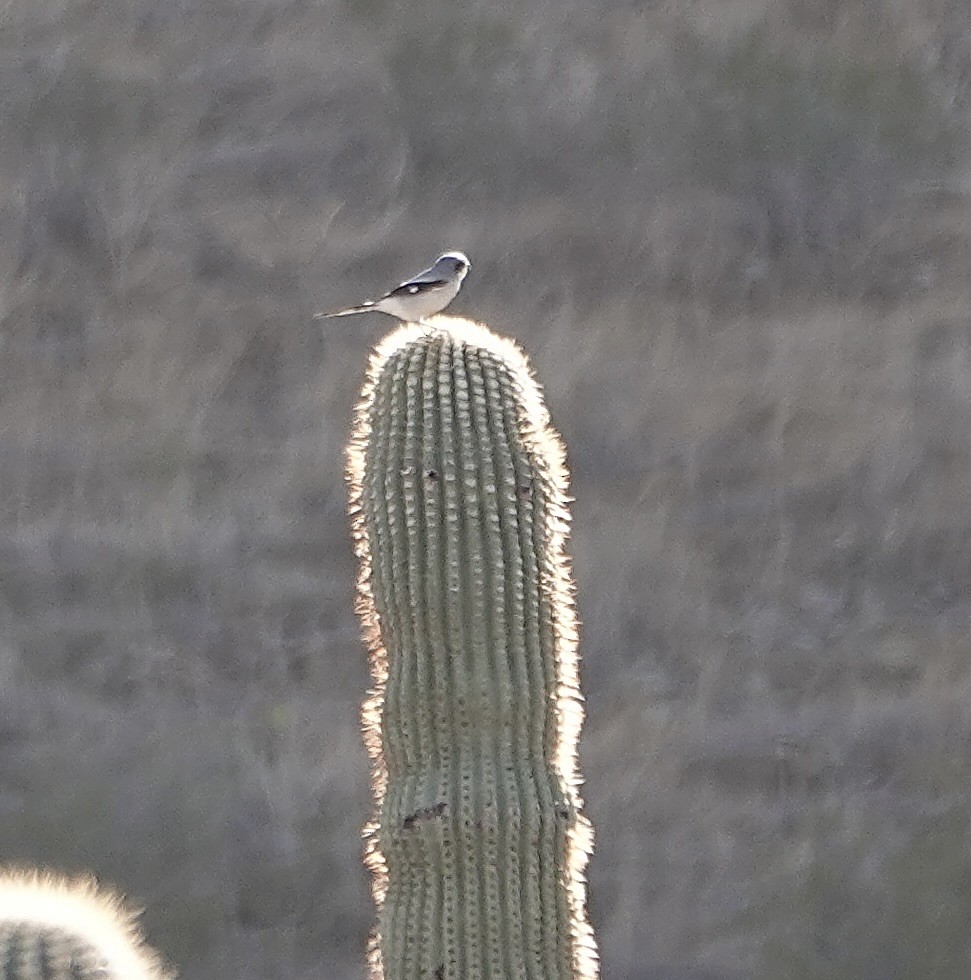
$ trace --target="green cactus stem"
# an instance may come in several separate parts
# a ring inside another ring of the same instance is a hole
[[[168,980],[174,975],[165,972],[157,955],[144,944],[136,925],[135,916],[116,894],[101,887],[91,878],[70,879],[33,870],[0,869],[0,980]]]
[[[369,956],[373,980],[561,980],[597,977],[597,954],[586,914],[584,873],[593,834],[581,808],[575,750],[582,718],[572,571],[565,550],[569,519],[566,457],[525,357],[514,344],[467,320],[438,316],[428,325],[406,325],[382,341],[372,357],[348,453],[350,503],[359,563],[358,610],[370,656],[374,688],[363,708],[363,724],[372,770],[375,817],[365,832],[378,918]]]

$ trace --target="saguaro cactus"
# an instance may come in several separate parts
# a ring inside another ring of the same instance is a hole
[[[99,887],[92,878],[72,880],[32,870],[0,870],[0,980],[168,980],[172,977],[164,971],[157,955],[144,944],[135,924],[135,916],[114,893]]]
[[[571,571],[565,552],[568,523],[565,456],[525,358],[515,345],[468,321],[438,316],[430,326],[407,325],[385,339],[372,358],[347,457],[351,506],[360,565],[358,609],[370,655],[374,688],[362,711],[377,813],[365,833],[378,919],[369,954],[373,980],[560,980],[596,977],[597,957],[585,910],[584,871],[592,836],[581,810],[575,746],[583,713],[577,675],[577,633]]]

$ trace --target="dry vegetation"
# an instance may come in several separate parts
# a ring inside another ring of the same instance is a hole
[[[475,267],[456,308],[519,338],[531,353],[574,464],[577,563],[589,709],[582,759],[599,846],[591,867],[592,911],[608,976],[621,980],[965,978],[971,950],[971,638],[971,203],[967,191],[971,13],[963,0],[698,0],[677,4],[397,4],[389,0],[11,0],[0,12],[0,857],[95,871],[146,905],[148,938],[191,980],[360,977],[370,912],[357,835],[367,811],[366,764],[355,724],[367,674],[351,606],[354,568],[345,526],[342,449],[368,350],[389,322],[311,323],[312,310],[355,301],[449,245],[469,250]]]

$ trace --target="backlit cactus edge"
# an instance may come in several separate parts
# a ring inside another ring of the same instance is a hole
[[[361,712],[372,771],[375,818],[366,830],[366,853],[379,917],[368,954],[372,980],[590,980],[599,970],[594,940],[586,917],[584,872],[593,834],[581,808],[575,750],[583,713],[577,674],[577,630],[571,570],[565,551],[568,520],[565,454],[524,356],[514,344],[469,321],[438,316],[430,326],[406,325],[388,337],[373,354],[347,457],[355,545],[360,561],[357,609],[370,655],[374,687]],[[32,871],[0,870],[0,980],[171,980],[157,956],[142,942],[132,914],[116,895],[86,878],[71,880]]]
[[[358,607],[371,657],[374,691],[363,712],[377,814],[366,836],[378,921],[370,952],[371,978],[457,980],[562,980],[597,976],[597,956],[585,909],[584,871],[592,833],[581,809],[575,749],[582,715],[577,673],[577,634],[571,571],[565,551],[568,521],[565,455],[523,354],[511,343],[468,321],[438,316],[431,326],[406,325],[386,339],[373,355],[348,454],[351,507],[360,566]]]
[[[100,886],[90,877],[71,879],[31,870],[0,869],[0,980],[171,980],[154,951],[145,945],[136,927],[135,915],[116,894]]]

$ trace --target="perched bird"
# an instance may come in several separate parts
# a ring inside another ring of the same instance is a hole
[[[331,313],[316,313],[314,319],[341,317],[358,313],[379,312],[393,316],[404,322],[421,322],[426,318],[442,311],[455,298],[470,267],[469,259],[462,252],[452,251],[442,254],[431,266],[414,277],[403,282],[379,299],[366,301],[360,305]]]

